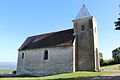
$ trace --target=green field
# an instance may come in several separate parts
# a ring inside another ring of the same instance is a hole
[[[13,73],[11,72],[15,70],[13,69],[12,69],[0,68],[0,74],[8,74]]]
[[[120,73],[116,72],[111,72],[113,73],[109,72],[85,72],[79,71],[81,72],[69,73],[56,75],[43,77],[20,77],[6,78],[0,78],[0,80],[50,80],[48,79],[55,80],[79,80],[77,79],[81,80],[85,80],[88,79],[89,80],[90,78],[104,76],[108,76],[118,74],[120,74]],[[107,66],[101,67],[101,69],[108,70],[119,70],[119,65],[110,65],[112,66]],[[1,74],[10,73],[14,70],[11,69],[10,70],[8,69],[0,69],[0,72]]]
[[[118,65],[114,65],[104,66],[100,68],[103,70],[120,70],[120,64],[116,64]]]

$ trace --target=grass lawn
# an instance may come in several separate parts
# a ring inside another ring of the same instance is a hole
[[[21,77],[7,78],[1,78],[0,80],[47,80],[51,79],[52,80],[79,80],[77,79],[81,80],[85,80],[93,77],[102,76],[107,76],[115,74],[119,74],[118,73],[114,73],[104,72],[77,72],[73,73],[69,73],[56,75],[52,76],[40,77]]]
[[[120,70],[119,67],[120,69],[119,65],[120,67],[120,64],[116,64],[118,65],[113,65],[105,66],[101,67],[102,70]]]
[[[50,80],[48,79],[55,80],[84,80],[88,79],[89,80],[89,78],[98,77],[103,76],[107,76],[111,75],[120,74],[120,73],[116,72],[111,72],[113,73],[109,72],[85,72],[79,71],[81,72],[70,73],[55,75],[51,76],[39,77],[20,77],[6,78],[0,78],[0,80]],[[119,70],[119,63],[118,65],[114,65],[101,67],[101,69],[106,70]],[[0,74],[11,73],[13,70],[12,69],[8,70],[10,69],[0,69]]]

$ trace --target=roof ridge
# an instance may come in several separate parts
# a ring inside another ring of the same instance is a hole
[[[69,29],[68,29],[57,31],[45,33],[32,36],[26,37],[28,38],[40,36],[45,35],[57,33],[62,32],[69,30],[72,30],[73,28]]]

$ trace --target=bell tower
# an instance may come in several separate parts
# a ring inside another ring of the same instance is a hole
[[[74,32],[75,37],[76,35],[75,51],[75,70],[78,71],[99,71],[100,68],[99,55],[98,39],[97,24],[95,17],[91,16],[85,5],[86,4],[84,4],[81,9],[79,13],[75,19],[73,20]]]

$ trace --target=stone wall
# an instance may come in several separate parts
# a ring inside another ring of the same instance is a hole
[[[22,51],[21,50],[18,54],[18,59],[17,72],[18,76],[20,74],[24,74],[39,75],[47,75],[56,74],[69,72],[73,72],[73,47],[71,46],[66,46],[64,47],[54,47],[48,48],[34,49]],[[47,50],[48,50],[48,60],[44,60],[44,51]],[[24,53],[24,59],[22,59],[22,53]]]

